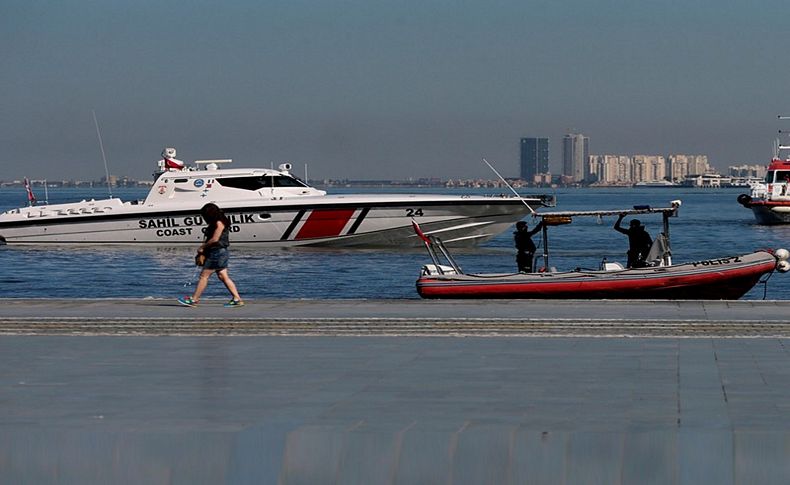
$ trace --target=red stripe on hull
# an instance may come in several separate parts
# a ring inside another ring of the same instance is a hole
[[[753,200],[746,205],[746,207],[758,206],[769,207],[790,207],[790,201],[771,200],[757,199],[758,200]]]
[[[344,210],[313,210],[294,239],[298,240],[303,239],[329,237],[338,236],[348,222],[356,209],[346,209]]]

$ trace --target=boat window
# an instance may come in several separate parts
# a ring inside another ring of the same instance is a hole
[[[223,186],[253,191],[263,188],[272,188],[272,183],[275,188],[282,187],[307,187],[302,182],[294,178],[282,175],[273,176],[233,177],[225,177],[216,179],[216,182]]]
[[[778,183],[787,183],[790,179],[790,171],[781,170],[777,170],[776,172],[776,176],[775,181]]]
[[[188,181],[188,179],[186,178],[182,178],[178,179],[175,179],[174,182],[177,183],[184,183]]]
[[[229,177],[227,178],[217,178],[216,182],[222,186],[247,190],[254,191],[262,188],[262,186],[259,177]]]
[[[765,182],[768,183],[773,183],[773,179],[774,173],[773,171],[768,171],[766,174],[765,178]]]
[[[274,176],[274,187],[306,187],[306,184],[295,178],[281,175],[282,176]]]

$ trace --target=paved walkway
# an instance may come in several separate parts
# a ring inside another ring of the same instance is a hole
[[[308,337],[270,332],[229,332],[229,336],[155,336],[158,332],[89,331],[9,332],[14,322],[35,326],[55,322],[152,322],[159,329],[181,320],[215,326],[223,319],[320,326],[328,322],[396,322],[411,319],[426,323],[485,321],[498,325],[564,320],[590,326],[607,321],[637,322],[646,314],[655,323],[722,323],[717,316],[745,326],[750,322],[786,326],[786,302],[684,303],[650,302],[557,302],[259,301],[240,309],[223,309],[219,302],[196,309],[182,308],[161,300],[98,301],[2,300],[0,308],[0,430],[0,483],[272,483],[295,484],[333,483],[388,484],[439,483],[691,484],[790,483],[790,340],[761,334],[761,338],[599,337],[504,337],[491,332],[484,338],[446,331],[445,338],[344,336],[329,332]]]
[[[242,308],[222,308],[222,301],[204,301],[199,308],[182,307],[174,300],[152,299],[100,300],[0,299],[0,334],[75,334],[225,335],[509,335],[684,336],[790,336],[790,301],[595,301],[496,300],[474,301],[373,300],[251,300]]]

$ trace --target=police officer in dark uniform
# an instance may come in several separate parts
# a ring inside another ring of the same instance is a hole
[[[626,214],[620,214],[614,226],[615,230],[628,236],[629,240],[629,249],[627,253],[627,268],[646,266],[646,259],[652,245],[652,239],[638,219],[632,219],[629,224],[629,229],[623,229],[620,224]]]
[[[516,223],[516,230],[514,233],[514,240],[517,251],[516,260],[519,272],[524,273],[531,273],[532,270],[534,254],[536,250],[536,246],[531,238],[535,234],[543,227],[543,220],[532,230],[528,230],[528,224],[524,221],[520,221]]]

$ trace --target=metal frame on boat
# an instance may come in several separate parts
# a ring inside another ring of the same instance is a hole
[[[439,238],[425,234],[415,222],[414,229],[422,240],[433,262],[424,266],[416,283],[418,293],[424,298],[503,298],[626,299],[712,299],[727,300],[740,298],[759,282],[761,277],[774,271],[785,272],[790,269],[790,253],[786,249],[762,250],[749,254],[716,258],[679,264],[672,264],[669,225],[670,218],[677,216],[680,201],[673,201],[670,207],[662,208],[637,207],[633,209],[612,211],[574,211],[539,213],[534,215],[543,220],[543,268],[537,273],[491,274],[465,274]],[[599,270],[556,271],[549,265],[548,226],[570,223],[574,217],[599,217],[624,214],[632,215],[661,213],[663,221],[663,232],[657,237],[646,267],[625,268],[621,264],[602,261]]]

